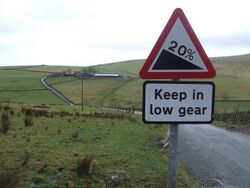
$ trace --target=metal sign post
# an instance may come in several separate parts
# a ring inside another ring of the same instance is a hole
[[[176,170],[177,162],[177,154],[178,136],[178,124],[170,124],[170,132],[169,139],[170,153],[169,160],[170,158],[169,165],[169,169],[168,186],[170,188],[175,188],[176,186],[176,176],[177,168]]]
[[[170,158],[169,165],[169,169],[168,186],[170,188],[175,188],[176,186],[176,178],[177,170],[176,165],[177,167],[177,155],[178,137],[178,124],[172,123],[174,124],[170,124],[169,141],[170,153],[169,160]],[[171,81],[179,81],[179,79],[174,79]]]

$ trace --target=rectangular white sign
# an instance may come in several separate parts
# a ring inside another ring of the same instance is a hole
[[[144,122],[149,123],[210,123],[213,121],[214,103],[215,85],[211,82],[176,82],[154,81],[145,81],[143,88],[143,118]]]

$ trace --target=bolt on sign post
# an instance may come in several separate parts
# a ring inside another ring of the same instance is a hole
[[[215,85],[211,82],[187,82],[179,81],[180,79],[195,78],[214,78],[216,74],[212,64],[209,59],[181,8],[176,8],[173,13],[144,64],[141,69],[140,74],[141,79],[172,79],[172,81],[146,81],[143,86],[143,105],[142,118],[145,123],[170,123],[170,136],[169,140],[170,152],[168,186],[168,188],[175,188],[176,184],[177,145],[178,143],[178,123],[209,123],[213,122]]]

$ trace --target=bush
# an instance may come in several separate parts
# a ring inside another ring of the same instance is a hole
[[[77,166],[76,171],[77,175],[81,176],[82,175],[90,175],[92,169],[94,164],[95,164],[94,156],[92,155],[87,155],[81,158],[82,159],[77,160]]]
[[[4,110],[1,117],[1,122],[2,126],[1,128],[1,132],[6,134],[10,128],[10,116],[9,109],[4,109]]]

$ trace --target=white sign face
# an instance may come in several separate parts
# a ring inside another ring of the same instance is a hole
[[[143,120],[147,123],[207,123],[211,123],[213,119],[214,105],[214,97],[215,87],[212,82],[165,82],[149,81],[144,83]]]

